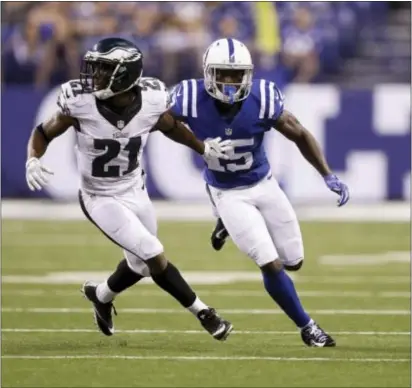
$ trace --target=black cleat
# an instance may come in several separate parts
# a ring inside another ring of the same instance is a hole
[[[233,325],[230,322],[223,319],[219,316],[213,308],[211,308],[200,311],[197,315],[202,325],[216,340],[223,341],[228,337],[230,333],[233,329]]]
[[[87,281],[83,284],[82,290],[81,290],[84,295],[93,305],[95,322],[101,332],[107,336],[112,336],[114,333],[114,327],[112,317],[112,309],[115,315],[117,315],[117,313],[112,302],[106,303],[100,302],[97,298],[96,292],[97,284]]]
[[[222,218],[219,218],[216,225],[211,237],[211,241],[213,248],[217,251],[221,250],[226,241],[226,240],[229,235],[221,219]]]
[[[307,346],[312,347],[335,347],[336,343],[333,338],[329,335],[314,322],[310,325],[305,328],[301,330],[301,336],[303,341]]]

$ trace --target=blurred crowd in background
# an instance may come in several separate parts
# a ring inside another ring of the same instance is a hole
[[[358,84],[357,76],[365,80],[374,76],[388,82],[410,82],[410,7],[410,3],[386,2],[156,2],[44,2],[22,1],[18,2],[2,2],[2,75],[3,85],[17,84],[32,84],[39,88],[48,88],[71,78],[78,78],[81,55],[99,39],[109,36],[120,36],[134,41],[144,53],[144,75],[158,77],[171,85],[182,79],[202,76],[202,55],[208,45],[215,39],[222,37],[231,37],[239,39],[246,43],[252,52],[256,67],[255,76],[274,79],[281,87],[290,82],[327,82],[352,81]]]

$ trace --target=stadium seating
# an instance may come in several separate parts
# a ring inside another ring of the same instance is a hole
[[[71,75],[66,61],[60,61],[67,53],[68,42],[76,45],[77,58],[69,59],[77,64],[83,51],[99,38],[109,35],[120,35],[137,41],[145,55],[146,67],[145,74],[160,77],[168,83],[174,83],[180,78],[196,77],[200,75],[200,58],[205,46],[214,39],[228,33],[248,44],[255,55],[259,56],[256,41],[256,25],[259,21],[253,11],[251,2],[171,3],[101,3],[79,2],[54,6],[49,15],[58,14],[70,15],[70,22],[63,37],[53,16],[39,21],[32,15],[41,7],[47,7],[47,3],[22,2],[20,10],[18,5],[9,6],[5,3],[2,18],[2,57],[3,63],[2,76],[5,84],[34,83],[40,87],[48,87],[61,82]],[[380,66],[389,71],[398,71],[400,83],[406,81],[410,55],[405,57],[405,50],[396,49],[382,27],[388,23],[390,12],[389,2],[275,2],[273,6],[279,20],[278,33],[283,43],[291,39],[292,45],[306,41],[313,46],[320,63],[318,73],[310,81],[321,82],[352,69],[359,70],[366,61],[350,61],[365,54],[360,48],[367,46],[370,52],[375,43],[384,44],[389,48],[386,55],[371,54],[372,66]],[[269,67],[261,65],[262,61],[257,61],[257,73],[283,78],[279,82],[284,84],[294,80],[295,73],[282,63],[282,48]],[[296,9],[304,7],[309,11],[313,24],[305,31],[300,30],[295,21]],[[38,74],[40,65],[48,61],[51,56],[58,56],[58,66],[50,71],[45,82]],[[51,49],[51,42],[57,43]],[[22,14],[28,17],[15,17]]]

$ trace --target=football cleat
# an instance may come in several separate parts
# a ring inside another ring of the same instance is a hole
[[[336,343],[333,338],[329,335],[314,322],[310,325],[309,325],[301,330],[301,336],[303,341],[307,346],[312,347],[335,347]]]
[[[213,308],[209,308],[201,311],[197,315],[200,321],[202,326],[217,340],[222,341],[226,340],[230,333],[233,329],[233,325],[230,322],[223,319],[219,316]]]
[[[112,317],[112,309],[115,315],[117,315],[117,313],[112,302],[107,303],[103,303],[99,301],[96,294],[97,284],[87,281],[83,284],[82,291],[86,299],[87,299],[92,303],[94,311],[94,316],[95,322],[99,329],[104,335],[108,336],[112,336],[114,333],[114,327]]]
[[[211,237],[211,241],[213,248],[217,251],[221,250],[226,241],[226,240],[229,235],[221,219],[219,218],[216,225]]]

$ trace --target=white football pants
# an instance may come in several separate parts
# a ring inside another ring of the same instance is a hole
[[[302,261],[304,257],[303,243],[300,229],[296,214],[290,202],[274,177],[270,174],[255,185],[250,187],[224,190],[207,185],[211,200],[233,241],[239,249],[255,261],[260,268],[278,258],[286,265],[293,266]]]
[[[110,240],[118,245],[122,248],[126,259],[130,268],[134,271],[144,276],[150,276],[150,271],[145,261],[163,252],[164,248],[157,237],[157,223],[154,208],[146,191],[139,185],[118,196],[102,196],[88,194],[82,191],[79,192],[79,199],[81,207],[86,217],[106,235]]]

